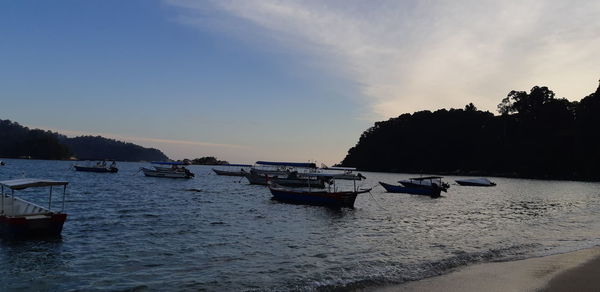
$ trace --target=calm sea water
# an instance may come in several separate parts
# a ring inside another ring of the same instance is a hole
[[[120,163],[118,174],[98,174],[72,171],[72,162],[57,161],[5,160],[8,166],[0,167],[0,180],[27,177],[47,178],[70,181],[65,209],[69,215],[60,240],[0,241],[0,291],[63,291],[74,290],[97,291],[118,290],[150,291],[175,290],[179,291],[298,290],[331,290],[366,287],[389,283],[401,283],[447,272],[459,266],[481,262],[515,259],[570,251],[600,244],[600,184],[593,183],[492,178],[499,186],[491,188],[462,187],[454,184],[444,198],[432,199],[427,197],[385,193],[378,186],[369,194],[360,195],[353,209],[335,210],[323,207],[284,204],[273,201],[266,187],[248,185],[243,179],[213,175],[209,167],[191,166],[197,177],[188,181],[144,177],[138,170],[141,163]],[[370,187],[381,181],[392,183],[409,175],[374,173],[364,173],[368,178],[362,185]],[[19,192],[24,197],[45,204],[47,190],[41,190],[40,197],[31,191]],[[451,183],[455,177],[445,177]]]

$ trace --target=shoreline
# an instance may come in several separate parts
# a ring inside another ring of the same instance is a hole
[[[547,256],[512,261],[483,263],[462,267],[447,274],[406,283],[358,290],[363,291],[393,292],[398,291],[404,292],[417,291],[484,291],[488,292],[503,291],[543,291],[547,292],[568,291],[596,291],[600,285],[600,280],[597,276],[597,272],[600,268],[600,246],[571,252]]]

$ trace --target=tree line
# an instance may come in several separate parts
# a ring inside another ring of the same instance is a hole
[[[410,114],[404,114],[386,121],[377,122],[363,133],[356,145],[349,150],[341,165],[357,167],[362,170],[394,172],[489,175],[536,178],[594,180],[600,180],[600,88],[579,101],[570,101],[564,98],[556,98],[554,92],[547,87],[535,86],[529,91],[511,91],[498,105],[498,115],[478,110],[471,102],[463,109],[442,109],[435,111],[421,111]]]
[[[26,158],[59,160],[72,158],[96,160],[108,159],[122,161],[165,161],[169,158],[158,149],[143,147],[132,143],[128,143],[98,136],[84,136],[69,138],[65,136],[54,132],[37,129],[30,129],[10,120],[0,120],[0,157],[11,158]]]

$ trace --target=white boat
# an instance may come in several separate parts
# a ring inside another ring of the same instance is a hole
[[[42,179],[16,179],[12,180],[0,181],[1,196],[0,203],[0,237],[9,238],[37,237],[46,236],[59,236],[68,215],[64,213],[64,206],[67,182]],[[43,207],[15,196],[15,191],[35,187],[49,187],[50,192],[48,198],[48,207]],[[52,191],[54,186],[62,187],[63,190],[61,212],[56,212],[51,210],[52,204]]]
[[[455,182],[462,186],[496,186],[496,183],[493,182],[486,178],[475,178],[473,179],[467,179],[455,180]]]
[[[170,165],[170,167],[166,167],[154,166],[154,169],[144,168],[143,167],[139,170],[143,171],[144,175],[150,177],[175,178],[187,178],[185,179],[193,178],[195,175],[191,171],[184,167],[185,164],[180,162],[152,162],[153,164],[166,165]]]

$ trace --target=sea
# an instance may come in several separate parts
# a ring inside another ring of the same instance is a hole
[[[367,178],[359,184],[374,190],[358,196],[354,209],[333,209],[325,207],[288,204],[272,200],[269,190],[263,186],[249,185],[245,179],[215,175],[209,166],[189,166],[197,177],[187,180],[144,177],[139,168],[150,164],[120,162],[117,174],[75,172],[70,161],[53,161],[4,159],[6,166],[0,166],[0,180],[20,178],[45,178],[69,181],[64,209],[68,216],[61,238],[18,241],[0,240],[0,291],[329,291],[354,290],[390,284],[399,284],[447,273],[461,267],[484,262],[505,261],[567,252],[600,245],[600,183],[536,180],[491,177],[497,187],[467,187],[456,185],[454,175],[443,178],[452,186],[441,198],[387,193],[378,185],[379,181],[391,183],[416,175],[362,172]],[[45,206],[49,197],[46,189],[18,191],[16,195]],[[53,192],[53,208],[61,209],[62,190]],[[339,182],[337,188],[352,187]]]

